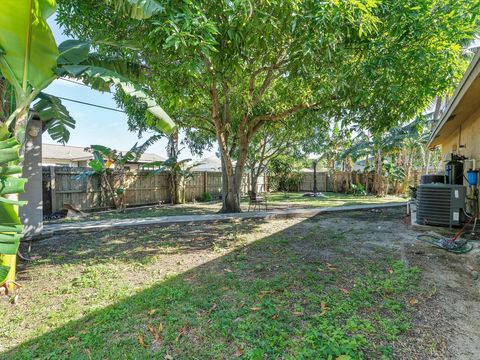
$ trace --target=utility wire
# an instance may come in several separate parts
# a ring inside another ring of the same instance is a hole
[[[95,107],[107,110],[123,113],[127,113],[125,111],[109,107],[91,103],[81,101],[73,99],[58,96],[56,95],[48,94],[46,95],[51,95],[56,97],[62,100],[68,101],[76,103],[93,107]]]
[[[61,78],[57,78],[60,80],[72,83],[74,84],[88,87],[89,86],[79,81],[72,80],[68,78],[60,77]]]
[[[118,112],[125,113],[125,111],[100,105],[84,102],[77,100],[66,98],[62,98],[64,97],[56,96],[59,98],[63,100],[69,101],[89,106],[96,107],[104,109]],[[72,80],[68,78],[62,77],[58,79],[61,80],[72,83],[77,85],[84,86],[90,88],[89,86],[79,81]]]

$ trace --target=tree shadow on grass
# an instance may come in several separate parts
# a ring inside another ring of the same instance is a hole
[[[349,355],[353,358],[378,358],[392,353],[391,344],[406,327],[408,310],[405,306],[405,297],[415,282],[416,273],[395,260],[395,252],[388,250],[378,250],[375,256],[363,256],[341,251],[353,241],[349,236],[327,228],[317,218],[301,222],[174,277],[158,282],[149,288],[109,306],[93,311],[84,317],[28,341],[1,355],[9,359],[45,358],[100,359],[183,359],[187,358],[208,359],[226,359],[241,357],[254,359],[273,358],[335,358],[342,355]],[[362,246],[362,238],[357,235],[355,246]]]
[[[48,262],[58,265],[65,264],[90,263],[108,263],[113,259],[126,262],[147,261],[151,258],[161,254],[180,253],[193,253],[203,250],[210,250],[214,247],[226,247],[234,241],[239,236],[253,232],[266,222],[262,219],[256,219],[252,221],[242,221],[240,227],[234,222],[213,222],[202,224],[182,224],[152,227],[153,226],[138,227],[127,229],[78,234],[70,234],[55,236],[38,242],[21,244],[25,247],[32,245],[31,257],[36,261],[25,265],[30,267]]]

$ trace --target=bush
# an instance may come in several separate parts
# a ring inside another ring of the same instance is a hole
[[[212,201],[213,197],[212,197],[211,193],[207,192],[205,192],[202,194],[201,201],[204,202],[208,202]]]
[[[366,196],[367,194],[363,185],[364,184],[351,184],[351,186],[348,192],[346,193],[356,196]]]

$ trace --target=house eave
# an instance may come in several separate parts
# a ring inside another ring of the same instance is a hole
[[[429,139],[428,146],[430,148],[440,145],[439,143],[435,141],[443,127],[452,116],[457,108],[460,102],[472,84],[477,78],[480,74],[480,51],[478,51],[474,57],[465,74],[459,84],[447,106],[446,110],[440,120],[437,124]]]

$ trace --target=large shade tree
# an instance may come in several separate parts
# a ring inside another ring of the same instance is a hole
[[[113,53],[140,60],[145,65],[146,81],[151,91],[170,102],[167,109],[183,127],[203,131],[215,136],[221,155],[224,185],[223,212],[240,211],[240,186],[250,144],[256,133],[267,124],[277,122],[299,112],[312,110],[329,114],[347,109],[361,117],[361,122],[377,129],[387,127],[402,119],[411,118],[436,94],[452,84],[458,76],[458,64],[461,59],[460,45],[472,37],[477,28],[478,1],[423,0],[419,1],[336,0],[326,1],[304,0],[281,1],[213,0],[187,1],[150,0],[145,2],[112,0],[101,2],[94,0],[62,0],[58,18],[67,32],[83,39],[106,39],[99,47],[100,52]],[[139,23],[125,16],[110,16],[112,7],[125,8],[143,20]],[[129,48],[115,46],[128,43]]]

